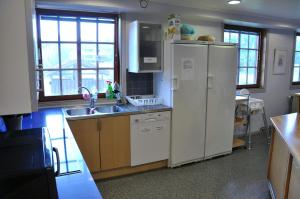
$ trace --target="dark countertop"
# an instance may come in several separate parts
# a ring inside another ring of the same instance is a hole
[[[121,112],[101,113],[97,113],[92,115],[78,116],[69,116],[65,114],[66,118],[69,120],[75,120],[91,118],[106,117],[112,116],[127,115],[140,114],[156,112],[164,111],[168,111],[172,110],[172,108],[164,105],[159,105],[139,106],[134,106],[130,104],[124,104],[118,106],[121,107],[122,111]],[[108,107],[113,105],[111,104],[109,105],[100,105],[96,107]],[[82,107],[81,105],[80,107],[76,107],[64,108],[67,109],[74,109]]]
[[[44,108],[36,112],[24,116],[22,123],[22,129],[26,129],[46,127],[49,131],[53,147],[58,148],[60,156],[60,166],[62,175],[56,178],[58,193],[60,199],[76,199],[87,198],[92,199],[103,198],[96,185],[84,160],[66,120],[63,108]],[[123,111],[117,113],[99,114],[92,117],[102,117],[146,113],[171,110],[171,108],[163,105],[143,106],[136,107],[129,104],[127,105],[122,105]],[[4,123],[1,119],[0,126]],[[101,105],[105,107],[110,105]],[[82,119],[74,117],[73,119]]]
[[[60,199],[79,199],[84,198],[95,199],[102,198],[102,197],[90,173],[86,164],[78,147],[71,131],[65,119],[61,108],[49,108],[45,109],[41,109],[37,112],[34,112],[24,117],[22,124],[22,129],[27,129],[45,127],[49,130],[50,135],[53,146],[58,148],[60,156],[61,162],[61,172],[65,174],[56,178],[57,187],[59,196]],[[65,171],[66,172],[70,172],[75,171],[73,174],[66,175]],[[79,170],[81,172],[76,172]]]

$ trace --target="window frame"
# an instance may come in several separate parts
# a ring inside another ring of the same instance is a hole
[[[292,86],[298,86],[300,85],[300,81],[298,81],[294,82],[293,79],[295,64],[296,52],[300,52],[300,51],[298,51],[296,50],[297,36],[299,36],[300,38],[300,32],[296,32],[295,35],[294,43],[293,56],[293,64],[292,69],[291,82]],[[300,69],[300,66],[299,67]]]
[[[240,58],[240,33],[241,31],[250,32],[254,32],[258,34],[259,36],[258,49],[257,68],[257,74],[256,83],[254,84],[242,85],[238,85],[237,83],[236,87],[237,89],[241,89],[246,88],[246,89],[257,88],[262,88],[262,66],[263,62],[264,44],[264,40],[266,33],[265,29],[251,27],[243,26],[232,25],[228,24],[224,24],[223,35],[223,42],[224,40],[224,34],[225,30],[230,30],[239,31],[239,35],[238,54],[238,63],[237,70],[241,67],[239,66]]]
[[[120,74],[119,51],[119,14],[105,13],[88,12],[78,11],[56,10],[49,9],[45,9],[37,8],[36,11],[37,21],[36,19],[37,31],[37,37],[38,55],[39,53],[38,62],[38,66],[37,70],[39,78],[38,77],[39,85],[39,102],[55,101],[66,100],[70,100],[83,99],[82,94],[70,95],[46,96],[45,97],[43,71],[42,66],[43,66],[42,59],[42,55],[41,51],[42,47],[40,23],[40,15],[47,15],[62,16],[71,17],[101,17],[114,19],[114,23],[115,27],[114,29],[115,33],[114,38],[114,69],[113,67],[114,81],[120,82]],[[78,72],[78,87],[80,87],[81,71],[82,71],[81,66],[81,50],[79,47],[82,42],[80,40],[80,34],[78,25],[77,26],[77,41],[75,42],[77,46],[77,68],[71,69],[69,70],[74,70]],[[105,93],[98,93],[98,98],[105,98]],[[59,68],[54,70],[58,71],[64,71]],[[58,45],[60,46],[61,42],[59,40]],[[77,18],[76,20],[78,24],[79,18]],[[99,68],[97,68],[97,77]],[[90,70],[95,70],[94,68]],[[59,57],[61,56],[59,53]],[[61,76],[60,79],[61,82]]]

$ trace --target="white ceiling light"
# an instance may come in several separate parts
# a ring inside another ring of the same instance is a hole
[[[227,2],[228,4],[233,5],[240,4],[241,2],[241,0],[228,0]]]

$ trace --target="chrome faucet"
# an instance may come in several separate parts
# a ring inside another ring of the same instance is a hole
[[[90,99],[89,98],[90,102],[90,108],[93,109],[95,108],[95,99],[93,98],[93,94],[90,92],[88,88],[84,87],[79,87],[78,89],[78,93],[82,93],[82,89],[84,89],[88,92]]]

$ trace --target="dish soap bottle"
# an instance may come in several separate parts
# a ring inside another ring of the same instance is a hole
[[[112,82],[108,80],[107,82],[106,80],[107,85],[106,96],[107,99],[113,99],[114,95],[112,85],[111,86]]]

